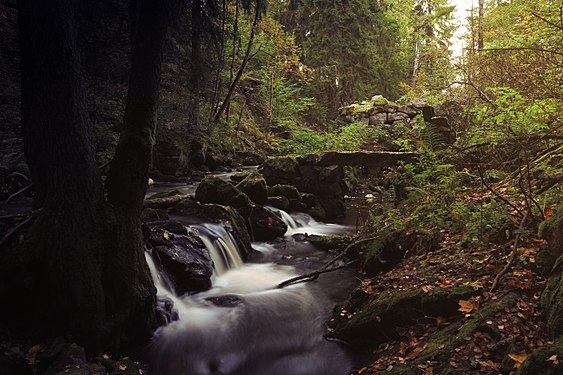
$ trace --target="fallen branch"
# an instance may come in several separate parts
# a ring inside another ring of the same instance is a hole
[[[375,240],[378,238],[376,237],[368,237],[349,244],[342,252],[321,268],[321,270],[329,268],[331,266],[339,260],[346,256],[347,252],[353,248],[363,243]]]
[[[278,284],[277,288],[280,289],[293,284],[310,281],[315,280],[322,274],[339,270],[347,267],[352,264],[356,262],[355,260],[342,265],[330,268],[323,268],[319,270],[309,273],[294,277],[290,279],[284,281]]]
[[[12,199],[16,197],[21,194],[22,194],[28,190],[33,187],[33,183],[31,183],[18,191],[9,196],[3,203],[6,204]]]
[[[35,219],[38,212],[35,212],[32,216],[28,217],[28,218],[9,230],[6,234],[0,241],[0,249],[1,249],[15,237],[18,233]]]

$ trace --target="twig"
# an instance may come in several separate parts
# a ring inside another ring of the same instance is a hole
[[[521,232],[523,228],[528,215],[526,214],[521,221],[519,228],[519,232],[518,232],[516,237],[513,241],[513,250],[509,260],[505,266],[496,276],[489,292],[492,293],[498,286],[502,278],[509,270],[513,266],[517,259],[518,251],[518,247],[521,235]]]
[[[365,242],[372,241],[377,239],[377,237],[369,237],[357,241],[350,244],[338,255],[335,257],[321,268],[321,270],[329,268],[331,266],[339,260],[346,256],[347,252],[353,248]]]
[[[31,223],[31,221],[37,216],[33,215],[20,223],[16,226],[9,230],[4,237],[0,241],[0,249],[1,249],[22,229],[26,226]]]
[[[31,183],[18,191],[9,196],[3,203],[6,204],[12,199],[16,197],[21,194],[22,194],[28,190],[33,187],[33,183]]]
[[[293,284],[310,281],[317,279],[320,275],[326,273],[331,272],[342,269],[356,262],[355,260],[342,265],[338,266],[332,268],[322,269],[309,273],[294,277],[290,279],[284,281],[278,284],[277,288],[280,289]]]

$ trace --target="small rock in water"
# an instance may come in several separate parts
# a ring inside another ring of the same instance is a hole
[[[215,305],[221,307],[233,307],[237,305],[242,302],[239,297],[232,295],[225,295],[223,296],[206,298],[206,300],[211,302]]]

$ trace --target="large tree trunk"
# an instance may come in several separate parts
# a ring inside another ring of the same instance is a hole
[[[108,201],[115,216],[115,220],[111,225],[105,265],[104,284],[106,291],[108,309],[114,320],[110,329],[124,330],[120,332],[112,332],[111,336],[118,337],[123,335],[130,337],[136,333],[141,336],[148,334],[155,324],[154,305],[155,292],[147,265],[144,259],[144,246],[141,231],[140,214],[147,187],[148,175],[155,140],[157,107],[161,74],[161,59],[166,27],[166,1],[140,0],[140,16],[137,30],[123,127],[114,159],[111,164],[106,183]]]
[[[44,300],[38,302],[38,311],[52,328],[74,334],[79,341],[91,343],[97,341],[105,310],[104,297],[100,275],[101,254],[99,250],[98,211],[102,204],[101,183],[91,139],[91,133],[80,76],[74,11],[71,0],[44,1],[40,0],[18,1],[21,50],[22,94],[22,130],[25,147],[25,152],[36,194],[35,206],[44,208],[30,232],[27,249],[38,254],[40,260],[40,275],[37,285],[40,289],[36,297],[42,296]]]

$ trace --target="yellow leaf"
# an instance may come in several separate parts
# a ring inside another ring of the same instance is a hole
[[[558,356],[555,354],[551,356],[548,360],[548,361],[555,362],[558,360]]]
[[[167,240],[171,239],[170,238],[170,236],[168,232],[166,231],[163,232],[163,237]]]
[[[128,367],[124,364],[120,363],[118,367],[120,371],[125,371],[127,368]]]
[[[510,358],[519,364],[523,363],[527,358],[527,354],[526,353],[523,353],[519,354],[510,354],[508,355],[509,357]]]
[[[468,313],[476,309],[476,308],[475,304],[469,301],[465,300],[459,300],[458,303],[460,306],[461,307],[457,310],[464,313]]]

